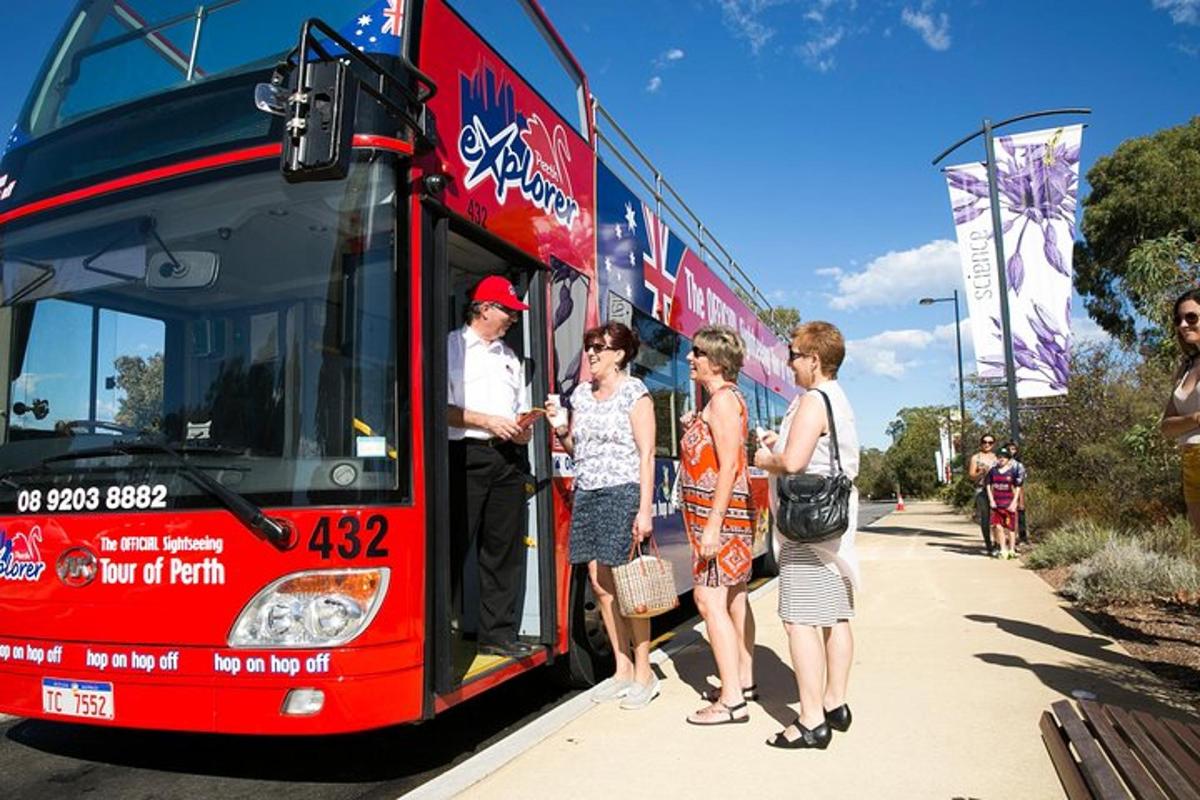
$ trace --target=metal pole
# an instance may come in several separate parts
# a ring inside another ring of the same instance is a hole
[[[194,77],[201,32],[204,22],[206,11],[203,4],[197,6],[195,13],[195,23],[192,42],[188,62],[186,74],[186,82],[192,82]]]
[[[955,318],[956,346],[960,403],[960,449],[966,447],[966,440],[965,391],[964,387],[963,368],[958,297],[958,292],[956,288],[953,291]]]
[[[1011,440],[1020,444],[1020,434],[1016,385],[1016,367],[1012,343],[1002,225],[991,120],[983,119],[983,130],[987,162],[986,162],[997,267],[998,289],[1000,296],[1001,330],[1004,348],[1006,380]]]

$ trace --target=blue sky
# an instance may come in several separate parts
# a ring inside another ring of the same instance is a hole
[[[902,406],[957,402],[952,311],[947,304],[919,308],[916,299],[961,287],[946,187],[930,159],[989,115],[993,120],[1054,106],[1091,106],[1084,135],[1082,172],[1124,140],[1185,122],[1200,111],[1200,0],[874,0],[611,0],[605,3],[543,0],[543,5],[589,76],[594,92],[774,301],[799,308],[804,319],[827,319],[841,326],[851,345],[843,380],[858,411],[861,440],[867,445],[886,446],[885,426]],[[45,0],[0,5],[0,29],[12,31],[1,56],[0,126],[10,126],[34,73],[72,1]],[[951,162],[983,158],[978,143],[956,153]],[[1076,334],[1095,335],[1095,325],[1079,318]],[[972,369],[969,335],[964,337],[968,370]]]

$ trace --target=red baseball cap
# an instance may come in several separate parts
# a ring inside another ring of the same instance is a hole
[[[502,276],[498,275],[490,275],[477,284],[472,294],[472,302],[493,302],[512,310],[521,311],[528,310],[529,306],[519,300],[516,290],[511,282]]]

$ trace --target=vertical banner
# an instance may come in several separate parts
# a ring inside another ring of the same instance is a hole
[[[1010,322],[1019,398],[1035,398],[1066,394],[1069,369],[1072,264],[1082,126],[1077,125],[995,138],[996,169],[1009,296]],[[988,185],[984,164],[965,164],[946,169],[963,267],[979,373],[982,378],[1004,378],[1004,363]]]
[[[951,422],[948,418],[939,419],[939,444],[938,459],[940,480],[945,483],[950,483],[952,479],[952,466],[954,455],[951,433]]]

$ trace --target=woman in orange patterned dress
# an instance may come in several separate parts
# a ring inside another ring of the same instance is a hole
[[[681,489],[684,521],[693,552],[693,594],[698,610],[705,621],[721,684],[720,691],[708,697],[712,702],[686,718],[690,724],[709,725],[748,722],[747,699],[754,696],[751,656],[753,651],[754,625],[747,601],[746,586],[751,570],[755,515],[751,499],[747,463],[748,412],[745,401],[736,386],[746,349],[736,331],[723,326],[706,326],[696,332],[688,359],[692,378],[701,383],[710,399],[703,411],[688,422],[681,439]]]

